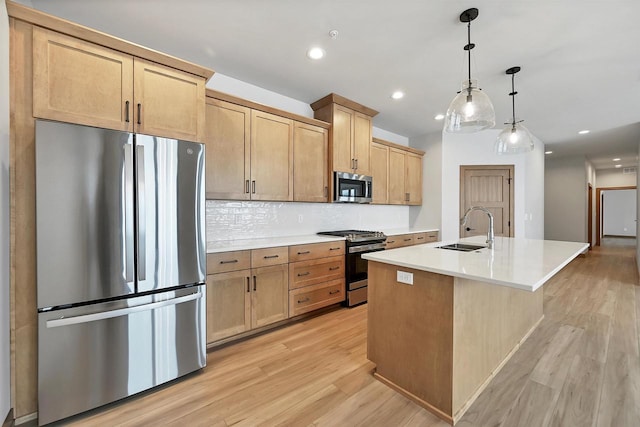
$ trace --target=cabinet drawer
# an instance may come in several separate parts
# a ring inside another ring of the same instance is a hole
[[[211,274],[225,272],[247,269],[251,267],[251,255],[249,250],[243,251],[234,251],[228,252],[207,254],[207,274]]]
[[[439,239],[439,235],[437,231],[433,232],[429,232],[425,233],[426,235],[426,242],[437,242]]]
[[[345,275],[345,264],[344,256],[337,256],[328,258],[292,263],[289,264],[289,289],[295,289],[335,279],[344,279]]]
[[[251,266],[254,268],[288,263],[288,249],[287,245],[282,247],[278,247],[261,249],[256,249],[251,251]]]
[[[345,247],[344,241],[332,241],[334,242],[319,243],[291,246],[289,248],[289,261],[292,262],[329,257],[331,256],[344,255]]]
[[[345,298],[345,284],[344,279],[340,279],[314,285],[289,291],[289,316],[291,317],[321,308],[332,304],[342,302]]]
[[[389,236],[386,241],[386,249],[391,249],[396,248],[413,245],[414,243],[414,239],[412,234],[405,234],[401,235]]]
[[[423,244],[428,242],[427,237],[427,233],[415,233],[413,236],[414,245],[415,244]]]

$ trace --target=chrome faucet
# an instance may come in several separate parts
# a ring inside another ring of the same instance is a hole
[[[485,212],[489,218],[489,226],[488,230],[486,244],[487,242],[487,248],[491,249],[493,247],[494,239],[494,218],[491,212],[487,209],[483,207],[479,206],[472,206],[467,210],[463,216],[460,221],[460,225],[463,226],[467,223],[468,217],[471,211],[478,210]]]

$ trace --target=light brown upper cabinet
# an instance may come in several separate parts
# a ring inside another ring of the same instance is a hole
[[[326,202],[328,198],[328,129],[330,125],[314,119],[302,117],[209,89],[206,101],[206,130],[205,141],[207,148],[206,197],[210,199],[260,200]]]
[[[315,202],[326,202],[328,198],[328,130],[323,128],[299,122],[294,122],[294,145],[293,150],[294,160],[293,165],[294,187],[294,201]]]
[[[250,200],[250,139],[251,109],[239,105],[207,97],[206,104],[206,130],[205,134],[206,156],[206,199],[225,199]]]
[[[380,203],[406,205],[422,205],[422,158],[425,153],[419,150],[374,138],[372,145],[372,153],[374,203]],[[381,194],[376,198],[376,189],[381,185],[387,189],[386,201],[382,201],[385,195]],[[386,158],[386,169],[384,162]]]
[[[371,164],[370,153],[372,137],[372,119],[378,112],[348,99],[332,93],[310,105],[316,119],[332,123],[330,134],[331,155],[330,160],[330,171],[339,171],[364,175],[371,175]]]
[[[33,112],[35,117],[49,119],[199,142],[204,138],[205,78],[152,62],[89,42],[38,27],[33,27]]]
[[[389,178],[389,147],[375,142],[373,142],[371,148],[371,175],[373,179],[373,193],[372,202],[376,204],[388,204],[389,202],[388,182]]]

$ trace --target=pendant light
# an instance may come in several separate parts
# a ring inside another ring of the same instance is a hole
[[[471,78],[471,51],[475,46],[471,41],[470,32],[471,22],[477,18],[478,14],[478,8],[471,8],[463,12],[460,16],[460,22],[467,23],[468,35],[468,43],[464,46],[464,50],[468,52],[468,78],[462,82],[462,89],[451,103],[447,111],[444,127],[444,132],[455,133],[470,133],[493,127],[495,124],[495,114],[493,106],[489,97],[478,88],[477,80]]]
[[[509,94],[512,98],[512,121],[505,123],[506,127],[499,134],[495,144],[495,151],[499,154],[515,154],[528,152],[534,150],[534,145],[533,138],[529,131],[524,126],[520,124],[523,120],[516,120],[515,109],[515,96],[518,92],[515,91],[514,79],[516,74],[521,70],[521,67],[517,66],[505,70],[507,75],[511,75],[512,85],[512,92]]]

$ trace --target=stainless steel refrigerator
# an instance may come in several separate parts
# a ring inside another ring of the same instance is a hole
[[[205,295],[206,261],[204,170],[204,145],[196,143],[42,120],[37,120],[36,129],[37,306],[38,310],[38,396],[39,424],[46,424],[140,392],[204,367],[206,363],[206,312]]]

